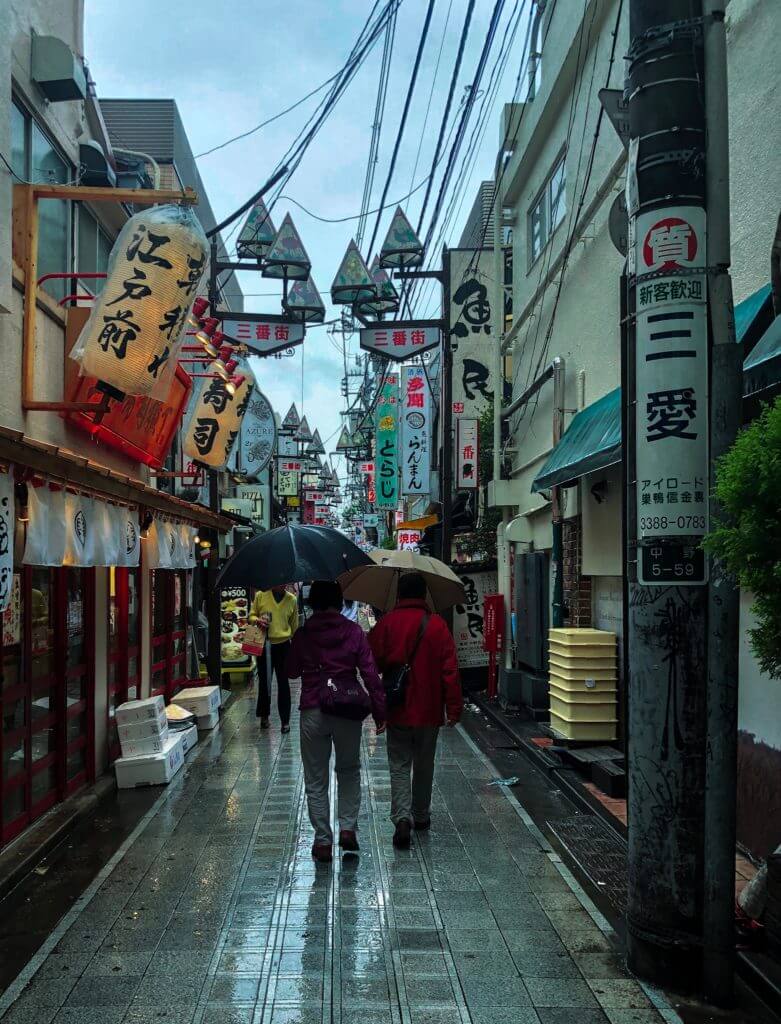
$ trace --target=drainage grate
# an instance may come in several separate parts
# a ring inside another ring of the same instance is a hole
[[[598,818],[587,815],[579,815],[569,818],[548,822],[548,826],[556,836],[569,854],[603,896],[623,914],[627,908],[627,856],[625,847]]]

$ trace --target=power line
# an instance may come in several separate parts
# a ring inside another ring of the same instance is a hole
[[[446,16],[439,50],[436,63],[430,92],[423,124],[421,130],[421,134],[415,161],[410,179],[410,190],[415,179],[427,127],[440,65],[442,55],[447,34],[447,30],[452,10],[453,0],[450,0]]]

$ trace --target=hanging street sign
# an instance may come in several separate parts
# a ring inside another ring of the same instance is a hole
[[[374,461],[365,461],[360,463],[359,464],[359,472],[361,475],[374,473]]]
[[[439,346],[441,334],[441,321],[429,320],[427,321],[401,321],[371,324],[360,329],[360,346],[365,350],[383,355],[394,361],[401,362]]]
[[[479,433],[479,420],[472,418],[457,418],[456,423],[456,489],[461,490],[465,489],[472,490],[477,489],[478,485]]]
[[[598,94],[603,109],[617,133],[625,150],[628,150],[630,135],[629,108],[628,101],[624,96],[623,90],[617,89],[601,88]]]
[[[398,399],[399,375],[394,373],[384,375],[377,412],[376,458],[377,472],[377,507],[385,509],[395,509],[398,502]]]
[[[223,322],[226,338],[240,345],[246,346],[250,354],[261,357],[273,355],[302,344],[305,336],[305,328],[302,323],[277,315],[222,311],[216,314]]]
[[[402,494],[412,496],[428,494],[430,489],[430,395],[424,369],[419,366],[402,367],[402,382],[400,415],[402,436],[401,443]]]
[[[256,478],[266,469],[275,451],[277,436],[275,417],[270,403],[263,393],[256,390],[253,394],[241,424],[239,442],[239,462],[238,469],[250,478]]]
[[[300,423],[300,417],[295,403],[293,403],[283,419],[281,426],[283,431],[288,432],[296,430]]]
[[[303,467],[303,462],[296,460],[284,460],[280,461],[279,468],[281,472],[290,472],[297,473],[302,471]]]
[[[296,498],[296,502],[299,486],[299,477],[297,472],[281,469],[276,476],[277,490],[278,497]]]
[[[633,226],[634,245],[629,258],[636,272],[635,395],[637,538],[639,543],[638,580],[644,585],[703,584],[707,567],[699,543],[708,530],[708,432],[709,370],[706,293],[706,214],[702,208],[685,206],[660,209],[638,215]]]

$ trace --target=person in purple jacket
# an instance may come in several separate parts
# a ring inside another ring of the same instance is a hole
[[[359,678],[370,697],[372,712],[378,735],[385,731],[385,692],[366,636],[358,624],[350,621],[341,614],[343,602],[341,588],[337,582],[314,581],[307,601],[314,614],[294,636],[287,662],[288,676],[302,679],[300,702],[300,740],[309,815],[315,834],[312,856],[317,861],[325,863],[332,861],[333,836],[330,823],[329,784],[331,748],[335,749],[335,765],[338,787],[339,846],[347,853],[357,853],[359,849],[356,832],[361,796],[360,773],[360,751],[362,723],[324,713],[320,707],[321,689],[326,678],[354,681]]]

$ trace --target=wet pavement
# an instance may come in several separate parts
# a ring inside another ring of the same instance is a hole
[[[3,1024],[93,1024],[203,1024],[495,1024],[649,1024],[680,1019],[660,999],[630,978],[613,952],[607,924],[512,795],[490,783],[497,773],[463,730],[443,731],[437,766],[432,832],[416,838],[412,851],[394,851],[388,817],[390,797],[384,741],[367,728],[364,739],[364,800],[360,825],[361,855],[326,866],[313,864],[295,724],[290,736],[258,732],[250,699],[235,701],[222,727],[156,801],[0,999]]]

